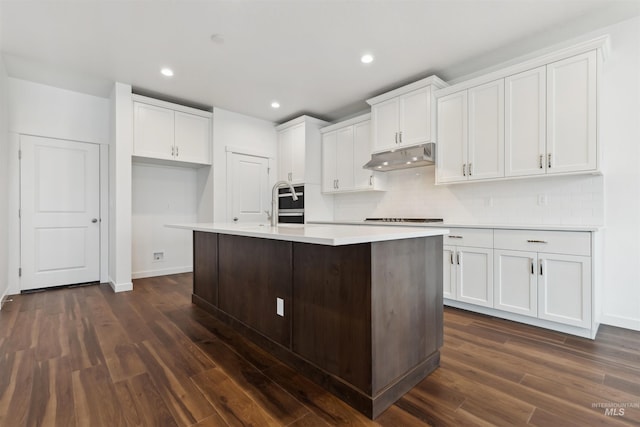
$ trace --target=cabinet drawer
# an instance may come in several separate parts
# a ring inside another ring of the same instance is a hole
[[[450,228],[450,234],[444,236],[444,245],[448,245],[465,246],[476,247],[493,248],[493,230],[489,229],[458,228]]]
[[[497,249],[502,249],[526,251],[576,255],[591,256],[591,233],[587,232],[551,231],[527,230],[494,230],[494,247]]]

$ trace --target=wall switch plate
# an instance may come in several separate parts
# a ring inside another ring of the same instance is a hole
[[[164,252],[154,252],[153,255],[153,260],[156,261],[163,261],[164,257]]]
[[[281,298],[276,298],[276,311],[277,315],[284,317],[284,300]]]
[[[547,195],[545,194],[538,194],[538,202],[537,202],[539,206],[546,206],[547,204]]]

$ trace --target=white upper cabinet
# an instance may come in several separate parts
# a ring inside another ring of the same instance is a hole
[[[321,185],[321,165],[319,160],[321,156],[321,137],[319,129],[329,123],[309,116],[301,116],[276,127],[278,139],[278,179],[297,184],[308,184]]]
[[[134,129],[133,156],[151,159],[168,160],[197,165],[211,165],[211,114],[206,112],[149,98],[136,96],[136,98],[147,102],[134,101]]]
[[[438,99],[437,103],[438,113],[436,154],[437,158],[437,178],[440,183],[454,182],[466,180],[466,167],[468,151],[468,102],[467,91],[463,90]]]
[[[587,53],[569,58],[547,65],[547,167],[549,173],[560,173],[587,170],[596,170],[597,164],[596,94],[597,87],[596,78],[596,52],[592,51]]]
[[[601,49],[605,42],[606,36],[499,70],[437,91],[437,183],[448,183],[536,176],[600,172],[597,115],[598,65],[602,58]]]
[[[439,98],[437,102],[438,113],[437,126],[438,141],[437,150],[437,179],[439,183],[457,182],[480,179],[497,178],[504,176],[504,80],[500,80],[458,92]]]
[[[505,155],[506,166],[505,176],[537,175],[546,173],[546,103],[546,68],[544,66],[505,78],[506,118],[505,116],[506,132]]]
[[[384,190],[384,178],[379,174],[361,167],[370,160],[371,147],[369,114],[322,128],[322,192],[327,193],[379,190]]]
[[[495,178],[504,177],[504,81],[500,79],[468,90],[468,137],[467,176],[469,180]]]
[[[367,100],[371,107],[372,133],[373,152],[379,152],[394,149],[400,146],[410,146],[433,141],[435,137],[431,124],[435,121],[435,110],[433,90],[447,86],[444,82],[435,75],[371,99]]]
[[[302,123],[279,132],[278,137],[278,150],[279,156],[278,179],[294,183],[304,183],[306,161],[305,160],[306,153],[305,138],[305,125]]]

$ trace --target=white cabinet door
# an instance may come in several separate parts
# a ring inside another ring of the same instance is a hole
[[[506,311],[534,317],[537,317],[537,305],[538,301],[537,292],[537,253],[495,249],[494,254],[494,308]]]
[[[404,145],[411,145],[431,141],[431,87],[428,86],[408,93],[399,97],[399,126],[398,143]]]
[[[438,99],[437,138],[437,177],[439,183],[466,181],[466,164],[468,144],[467,119],[467,91],[465,90]]]
[[[443,298],[456,299],[456,275],[457,265],[455,262],[456,252],[456,248],[452,246],[445,246],[443,248]]]
[[[337,131],[325,133],[322,137],[322,191],[326,193],[334,192],[336,191],[337,167],[336,160],[337,146]]]
[[[210,120],[206,117],[176,111],[174,112],[175,124],[175,147],[174,158],[177,160],[202,164],[211,164],[210,153]]]
[[[305,124],[300,124],[295,126],[291,129],[292,133],[291,140],[292,147],[291,168],[291,181],[295,183],[304,183],[305,178],[306,152]]]
[[[493,250],[484,248],[458,247],[455,261],[458,266],[456,287],[457,293],[457,300],[477,305],[488,307],[493,307]]]
[[[539,253],[538,274],[538,314],[539,318],[579,327],[591,328],[591,258],[582,256]]]
[[[353,130],[353,126],[349,126],[345,128],[337,130],[336,161],[336,183],[337,190],[342,191],[352,190],[354,185],[354,151]]]
[[[596,93],[597,88],[596,79],[596,51],[586,53],[547,65],[547,173],[560,173],[587,170],[595,170],[597,166]]]
[[[546,113],[546,67],[544,66],[505,78],[505,176],[539,175],[546,173]]]
[[[169,109],[147,104],[134,102],[134,138],[133,155],[152,158],[173,160],[174,148],[174,111]]]
[[[467,174],[469,180],[504,177],[504,79],[468,89],[468,139]]]
[[[293,148],[293,133],[291,128],[281,131],[278,135],[278,181],[292,181]]]
[[[353,126],[353,159],[354,183],[353,185],[355,189],[362,189],[371,187],[373,184],[373,180],[371,179],[373,172],[362,167],[364,165],[369,161],[372,149],[371,138],[371,124],[370,120],[365,122],[358,123]]]
[[[382,151],[387,149],[396,148],[398,141],[399,117],[399,101],[396,97],[372,106],[371,110],[373,127],[373,152]]]

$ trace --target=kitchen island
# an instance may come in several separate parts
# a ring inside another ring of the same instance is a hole
[[[443,333],[442,266],[442,242],[446,229],[397,229],[389,227],[334,225],[291,225],[283,226],[224,224],[184,224],[172,226],[193,230],[194,268],[193,302],[237,330],[281,360],[373,419],[424,378],[438,366]]]

